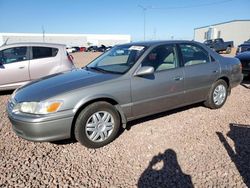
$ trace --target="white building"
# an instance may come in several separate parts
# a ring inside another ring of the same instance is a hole
[[[131,42],[131,36],[129,35],[120,35],[102,34],[104,35],[96,34],[50,34],[44,33],[46,34],[32,33],[0,33],[0,47],[8,39],[7,44],[11,43],[26,42],[43,42],[54,43],[65,44],[68,46],[84,46],[86,47],[90,45],[94,45],[101,46],[99,45],[112,46],[118,44],[127,43]]]
[[[208,39],[223,38],[225,42],[226,41],[234,41],[234,46],[236,47],[245,41],[249,39],[250,39],[250,20],[232,20],[234,21],[225,22],[211,25],[197,28],[194,29],[194,40],[199,42],[203,42]]]

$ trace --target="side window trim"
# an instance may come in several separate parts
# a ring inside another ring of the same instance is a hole
[[[29,46],[30,51],[29,55],[30,53],[30,60],[33,60],[33,46]]]
[[[183,43],[178,43],[178,51],[180,55],[179,55],[181,58],[181,64],[184,68],[185,66],[185,62],[183,54],[181,50],[181,45],[191,45],[196,47],[200,49],[208,56],[209,62],[205,62],[207,63],[211,63],[212,62],[211,59],[211,54],[206,51],[203,47],[198,45],[194,43],[191,43],[185,42]],[[197,64],[195,65],[200,65],[198,64]],[[189,66],[194,66],[192,65],[191,65]]]
[[[176,61],[176,67],[170,69],[156,70],[155,69],[155,73],[166,71],[167,71],[179,68],[181,67],[181,63],[180,59],[179,52],[177,44],[173,43],[172,44],[170,43],[168,44],[163,44],[155,46],[153,49],[152,48],[150,52],[148,52],[148,53],[141,62],[140,67],[141,67],[143,63],[151,52],[156,49],[160,47],[164,47],[168,46],[173,48],[174,52],[174,56],[176,57],[174,57]]]
[[[215,62],[216,62],[216,60],[209,52],[209,55],[210,63]]]
[[[180,46],[181,44],[185,44],[183,43],[180,43],[176,44],[176,46],[178,55],[179,63],[179,67],[184,67],[184,61]]]
[[[31,49],[32,58],[30,59],[34,60],[39,59],[49,58],[53,58],[57,56],[59,52],[59,48],[46,46],[32,46]],[[47,48],[48,50],[48,47],[51,51],[51,55],[46,56],[42,57],[38,57],[34,58],[34,53],[33,52],[35,48],[45,48],[43,49]],[[56,51],[55,55],[53,55],[53,50],[57,50]]]

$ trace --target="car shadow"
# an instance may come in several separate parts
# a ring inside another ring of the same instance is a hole
[[[5,95],[10,95],[15,91],[13,90],[3,90],[5,91],[0,91],[0,96]]]
[[[231,147],[224,135],[220,132],[216,132],[217,136],[218,135],[219,139],[226,150],[232,161],[234,162],[237,169],[242,177],[243,180],[247,187],[250,187],[250,125],[232,124],[230,124],[230,130],[227,134],[227,138],[228,136],[234,143],[234,147]]]
[[[242,86],[248,89],[250,89],[250,77],[248,76],[249,77],[244,77],[244,78],[241,84]]]
[[[70,138],[68,139],[56,141],[52,141],[50,142],[51,144],[60,145],[67,145],[77,143],[77,140],[74,138]]]
[[[192,181],[191,176],[184,173],[183,172],[178,162],[176,153],[175,151],[171,149],[167,149],[163,154],[159,153],[158,155],[153,157],[148,166],[145,170],[141,175],[138,181],[138,187],[140,188],[144,188],[151,187],[149,188],[168,187],[186,187],[184,188],[194,187]]]
[[[171,110],[159,113],[152,115],[137,119],[127,123],[126,130],[130,130],[132,126],[133,126],[137,124],[143,123],[148,121],[157,119],[163,117],[167,116],[180,112],[188,110],[194,108],[202,106],[204,106],[203,103],[198,103],[194,104],[186,106]]]

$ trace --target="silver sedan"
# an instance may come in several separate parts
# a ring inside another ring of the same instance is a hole
[[[195,103],[202,102],[211,109],[216,109],[223,106],[232,88],[240,84],[243,78],[240,61],[234,58],[222,57],[202,44],[191,41],[153,41],[149,42],[132,43],[116,46],[93,61],[86,67],[35,81],[16,90],[8,102],[7,111],[15,132],[19,136],[30,141],[52,141],[66,139],[74,136],[81,144],[91,148],[101,147],[111,142],[116,136],[121,127],[125,128],[128,121],[164,111]]]

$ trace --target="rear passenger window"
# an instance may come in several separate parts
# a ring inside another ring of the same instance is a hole
[[[198,64],[202,64],[210,62],[210,59],[208,54],[205,50],[200,47],[196,45],[188,44],[181,44],[180,46],[183,58],[184,64],[184,66],[189,66]]]
[[[58,49],[57,48],[43,47],[32,47],[33,59],[43,58],[54,57],[57,55],[58,51]]]

